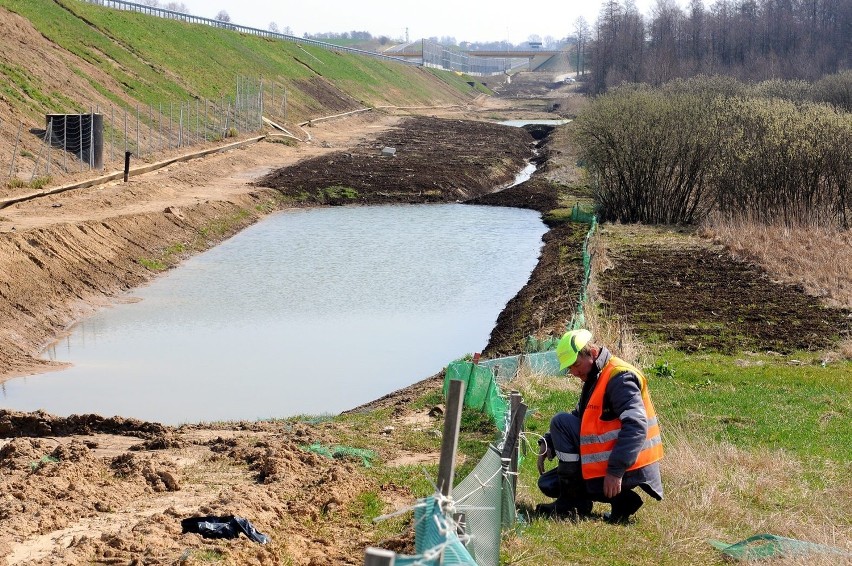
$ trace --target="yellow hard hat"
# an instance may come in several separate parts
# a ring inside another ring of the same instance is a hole
[[[592,340],[592,333],[585,329],[576,329],[565,333],[558,343],[556,350],[557,356],[560,363],[560,370],[564,370],[575,363],[579,352]]]

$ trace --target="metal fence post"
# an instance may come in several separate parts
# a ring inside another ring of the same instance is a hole
[[[162,124],[163,122],[163,113],[162,102],[159,102],[159,149],[161,153],[163,150],[163,128]]]
[[[78,114],[78,141],[79,153],[80,171],[83,172],[83,164],[82,149],[83,145],[82,132],[82,114]]]
[[[437,487],[440,493],[446,497],[451,497],[458,439],[465,388],[465,383],[460,380],[450,380],[447,400],[437,481]]]
[[[509,435],[508,437],[511,441],[511,449],[509,455],[509,469],[513,498],[516,494],[519,451],[519,444],[518,439],[523,426],[523,422],[526,410],[526,406],[522,404],[522,397],[518,391],[514,390],[510,394],[510,413],[511,417]]]
[[[127,124],[127,110],[128,109],[124,108],[124,149],[126,154],[128,151],[128,145]]]
[[[148,156],[150,157],[153,152],[153,129],[154,125],[153,114],[153,103],[149,103],[149,123]]]
[[[49,178],[50,174],[51,156],[51,151],[53,143],[53,122],[54,118],[52,116],[48,124],[48,130],[46,134],[46,140],[48,141],[48,145],[46,149],[46,174]]]
[[[90,171],[94,169],[94,109],[92,106],[90,109],[90,117],[89,124],[90,122],[89,137],[89,169]]]
[[[50,154],[48,150],[48,138],[52,136],[52,127],[53,117],[48,121],[48,125],[43,138],[43,145],[39,153],[34,162],[33,170],[31,175],[30,182],[31,183],[35,180],[38,170],[42,155],[45,155],[47,160],[46,171],[47,169],[46,175],[49,175],[49,164]]]

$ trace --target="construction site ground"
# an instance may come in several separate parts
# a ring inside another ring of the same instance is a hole
[[[387,514],[411,504],[418,495],[387,470],[407,477],[437,463],[440,440],[440,376],[423,376],[425,380],[334,420],[312,419],[166,426],[117,417],[90,415],[66,417],[0,409],[0,564],[198,564],[213,560],[231,564],[361,564],[367,545],[411,552],[413,535],[405,517],[378,524],[365,519],[367,508]],[[533,138],[523,130],[508,130],[482,120],[570,116],[570,95],[555,104],[486,98],[452,114],[430,110],[424,118],[372,112],[310,126],[310,143],[262,143],[173,165],[129,180],[33,199],[0,210],[0,380],[58,368],[38,356],[44,346],[62,336],[75,321],[159,275],[148,259],[169,268],[283,207],[400,202],[466,201],[531,208],[543,212],[573,204],[571,188],[579,178],[570,147],[559,130],[533,152]],[[724,339],[746,339],[753,349],[812,346],[778,334],[781,327],[817,325],[823,337],[849,333],[849,312],[826,309],[802,291],[776,283],[758,267],[735,262],[725,251],[687,233],[692,249],[658,247],[639,234],[616,242],[609,257],[613,265],[600,282],[612,312],[627,314],[638,329],[686,349],[728,346]],[[588,225],[565,221],[548,232],[537,269],[498,319],[485,353],[492,356],[519,352],[527,335],[559,334],[576,306],[583,271],[581,249]],[[200,515],[234,515],[244,517],[272,540],[264,546],[244,538],[214,541],[181,531],[181,519]],[[359,457],[327,458],[305,448],[314,444],[368,447],[384,471],[378,474]],[[539,171],[528,183],[497,193],[530,158],[539,161]],[[394,157],[381,156],[385,146],[397,149]],[[737,322],[737,335],[721,331]]]

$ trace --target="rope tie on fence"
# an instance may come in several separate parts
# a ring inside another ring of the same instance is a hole
[[[408,506],[400,509],[391,513],[386,514],[378,516],[373,519],[373,522],[376,523],[394,518],[415,510],[426,506],[426,502],[420,501],[412,505]]]
[[[477,474],[471,474],[470,478],[473,477],[479,485],[480,487],[474,489],[465,495],[458,499],[455,503],[460,503],[466,500],[479,491],[483,490],[489,486],[490,482],[494,479],[499,475],[503,474],[503,468],[499,469],[490,477],[484,482],[482,482]]]

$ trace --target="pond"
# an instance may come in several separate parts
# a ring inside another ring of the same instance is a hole
[[[278,212],[214,248],[194,257],[126,298],[75,325],[70,335],[47,350],[46,357],[74,364],[65,370],[10,380],[0,386],[0,397],[5,408],[27,411],[41,409],[60,416],[87,413],[124,416],[173,424],[188,422],[280,418],[301,414],[334,413],[357,406],[439,372],[449,361],[484,348],[499,312],[527,281],[538,257],[546,228],[537,212],[508,208],[448,204],[428,205],[331,208]]]

